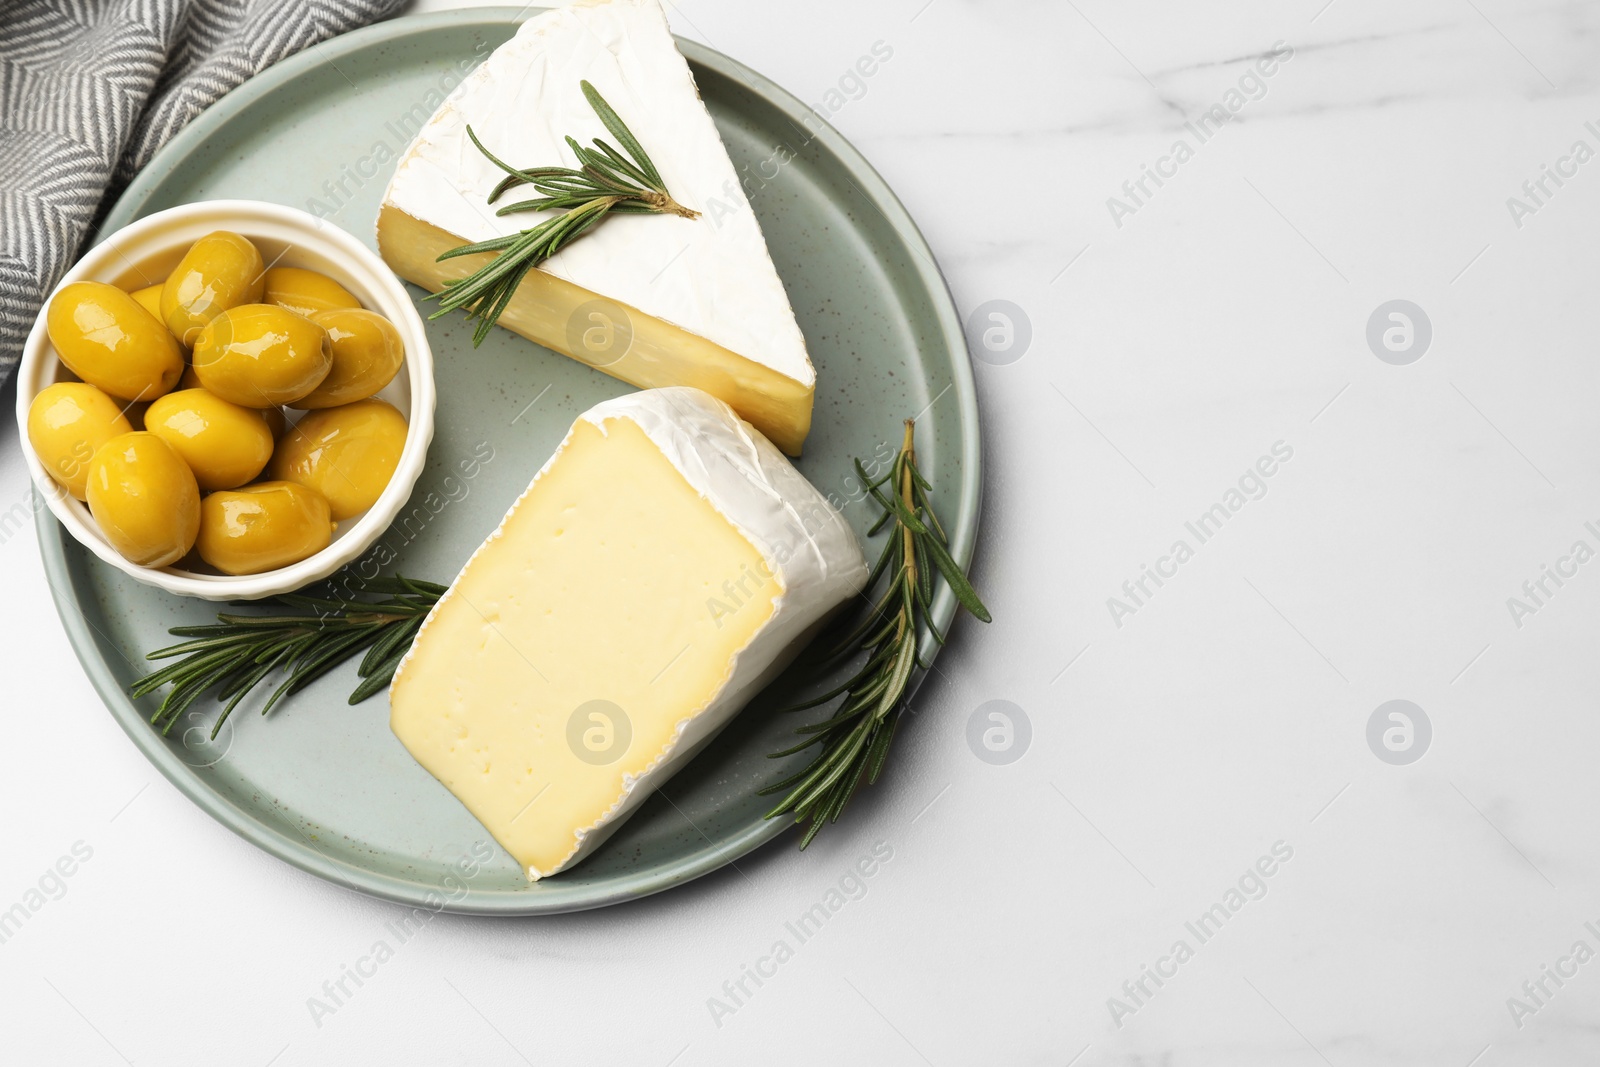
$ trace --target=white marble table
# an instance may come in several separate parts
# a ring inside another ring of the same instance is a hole
[[[80,674],[49,602],[30,525],[16,521],[28,488],[8,420],[0,420],[0,624],[8,638],[0,911],[44,881],[52,896],[0,949],[7,1059],[80,1064],[564,1063],[693,1064],[1571,1064],[1595,1058],[1600,1005],[1600,634],[1600,335],[1594,311],[1600,225],[1600,4],[1468,0],[1194,3],[771,0],[690,0],[673,25],[820,103],[898,190],[927,233],[965,314],[1017,308],[978,370],[990,479],[978,578],[998,621],[963,627],[921,700],[885,785],[805,856],[779,844],[696,884],[633,905],[538,922],[434,918],[327,1013],[310,1007],[371,951],[400,910],[320,882],[252,849],[182,798],[129,745]],[[985,762],[966,738],[997,700],[1023,711],[1032,737]],[[852,895],[803,943],[788,927],[844,881]],[[859,84],[847,73],[881,41],[893,55]],[[847,877],[876,852],[872,878]]]

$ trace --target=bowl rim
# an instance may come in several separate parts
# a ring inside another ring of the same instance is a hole
[[[360,558],[387,530],[409,498],[424,469],[433,434],[436,402],[432,355],[421,316],[401,283],[376,253],[339,226],[295,207],[249,199],[215,199],[189,203],[147,215],[111,233],[85,253],[50,291],[25,342],[17,373],[16,413],[22,450],[36,492],[71,536],[97,557],[138,581],[175,594],[214,601],[253,600],[289,592],[325,578]],[[386,315],[400,333],[407,349],[402,367],[410,393],[407,436],[396,470],[378,500],[350,528],[320,552],[288,566],[252,575],[211,575],[172,567],[154,568],[131,563],[108,543],[82,505],[51,477],[28,438],[28,409],[38,393],[53,383],[59,358],[47,335],[48,302],[64,287],[78,281],[102,281],[140,258],[181,245],[179,238],[160,243],[160,234],[178,224],[210,223],[251,236],[260,226],[271,225],[305,236],[305,245],[341,265],[376,297],[374,310]],[[125,247],[151,245],[124,256]]]

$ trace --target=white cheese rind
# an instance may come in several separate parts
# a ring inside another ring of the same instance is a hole
[[[614,143],[579,88],[587,78],[626,122],[656,165],[675,200],[703,213],[698,220],[656,215],[616,215],[544,263],[540,269],[701,336],[809,387],[816,381],[805,343],[743,187],[656,0],[582,0],[530,19],[450,94],[402,157],[384,202],[471,242],[514,233],[549,215],[521,213],[496,217],[495,208],[531,196],[524,186],[490,207],[486,197],[504,176],[467,138],[466,125],[498,156],[515,166],[578,165],[564,137],[588,144],[596,135]]]
[[[676,723],[674,738],[637,776],[626,776],[617,801],[590,826],[573,827],[573,852],[549,870],[527,870],[530,879],[544,878],[580,862],[621,825],[628,815],[718,733],[802,649],[808,636],[834,611],[860,591],[869,573],[859,545],[845,520],[770,442],[721,401],[693,387],[673,387],[638,391],[599,404],[579,417],[605,431],[609,420],[626,419],[638,426],[695,491],[749,540],[768,565],[780,588],[769,620],[734,657],[726,679],[701,710],[692,710]],[[463,574],[504,532],[512,516],[562,454],[571,432],[462,570]],[[462,579],[460,574],[428,616],[397,670],[390,690],[398,686],[435,616],[452,600]]]

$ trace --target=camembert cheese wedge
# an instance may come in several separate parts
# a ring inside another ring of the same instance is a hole
[[[841,515],[773,446],[722,402],[697,389],[678,387],[642,391],[603,403],[586,412],[431,612],[391,683],[391,727],[410,753],[459,799],[535,880],[561,871],[585,857],[789,662],[827,615],[861,590],[868,572],[858,544]]]
[[[468,139],[467,125],[497,157],[523,167],[578,164],[564,137],[587,144],[595,135],[610,139],[579,87],[590,81],[644,145],[676,201],[702,213],[698,219],[649,214],[614,215],[530,273],[497,321],[525,337],[640,387],[692,385],[723,399],[784,451],[797,456],[810,426],[815,377],[800,329],[740,181],[657,0],[583,0],[533,17],[453,91],[403,154],[380,211],[376,235],[382,257],[400,276],[433,292],[483,266],[490,254],[437,261],[437,255],[457,246],[517,232],[551,216],[543,213],[496,216],[500,204],[526,198],[517,190],[491,207],[486,198],[504,176]]]

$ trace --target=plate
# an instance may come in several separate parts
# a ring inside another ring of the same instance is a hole
[[[84,667],[114,717],[155,766],[198,805],[247,840],[290,863],[352,889],[413,906],[478,914],[555,913],[602,906],[658,892],[710,872],[777,837],[792,842],[787,821],[763,819],[770,801],[755,792],[797,765],[765,758],[788,743],[797,719],[772,713],[786,701],[780,679],[594,854],[573,870],[531,885],[476,821],[391,735],[383,696],[350,708],[353,664],[327,675],[265,718],[242,705],[213,744],[206,736],[212,710],[195,711],[164,739],[147,724],[155,700],[130,701],[126,686],[145,669],[144,653],[169,642],[167,627],[211,621],[216,606],[151,590],[95,559],[41,510],[38,536],[59,613]],[[679,42],[742,176],[818,368],[815,416],[800,470],[837,502],[860,537],[875,518],[851,472],[851,457],[885,454],[898,444],[903,418],[918,416],[919,457],[960,562],[971,558],[980,501],[978,416],[961,323],[930,251],[901,204],[863,157],[801,102],[745,66],[693,42]],[[529,8],[456,11],[391,20],[338,37],[280,63],[221,99],[168,144],[130,186],[106,219],[102,236],[154,210],[203,199],[244,198],[282,203],[319,213],[369,244],[381,196],[400,150],[463,74],[512,35]],[[475,351],[464,319],[429,323],[438,390],[434,443],[408,508],[371,551],[386,570],[447,583],[503,515],[582,410],[632,388],[499,329]],[[934,605],[941,628],[956,608],[946,589]]]

